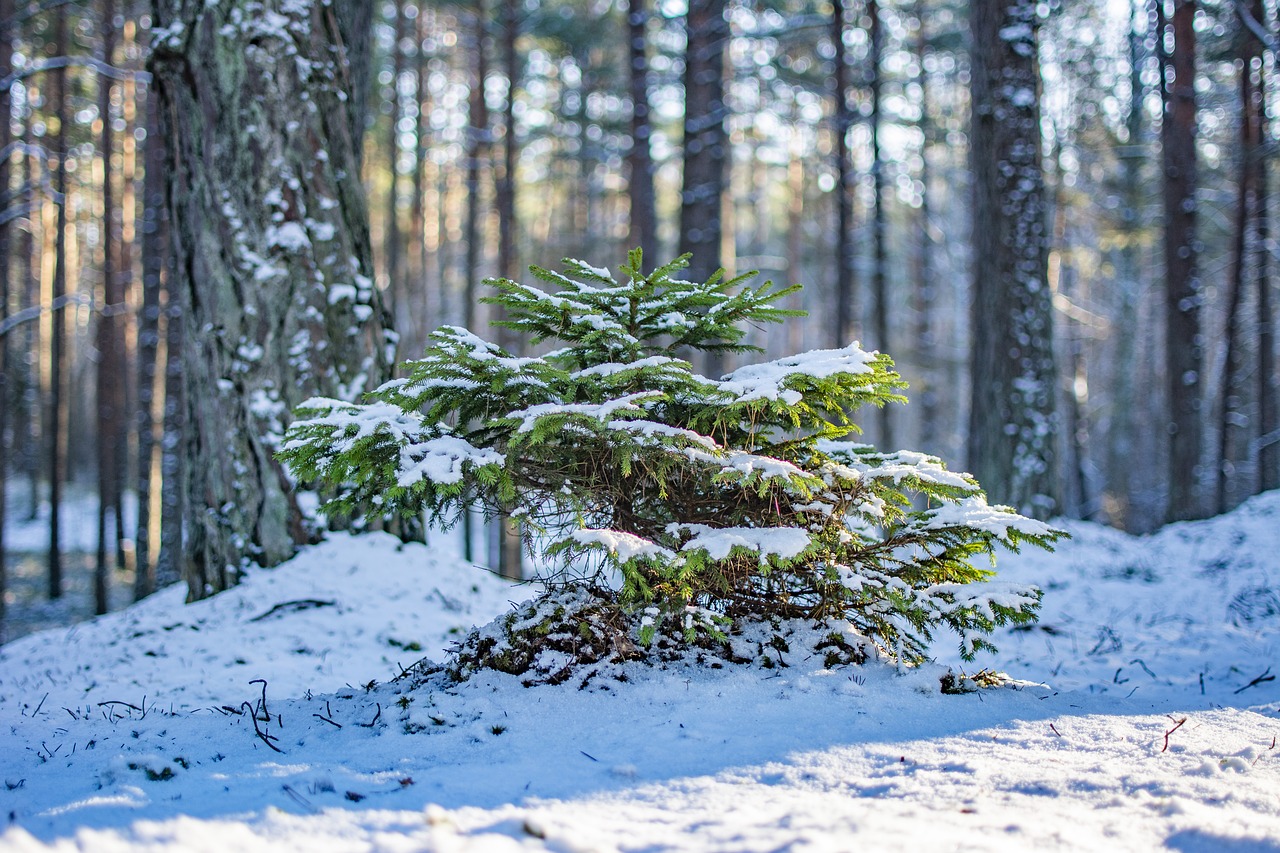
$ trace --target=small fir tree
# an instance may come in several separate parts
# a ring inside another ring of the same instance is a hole
[[[675,353],[759,351],[743,342],[746,324],[779,321],[799,313],[774,306],[799,287],[748,286],[749,275],[700,283],[678,279],[687,257],[645,274],[636,249],[617,280],[610,271],[568,259],[565,274],[534,267],[532,273],[551,290],[502,279],[489,281],[508,318],[503,324],[536,342],[553,341],[561,347],[539,357],[515,357],[463,328],[440,328],[423,358],[405,364],[406,377],[383,384],[361,404],[314,398],[300,408],[280,454],[298,477],[340,488],[329,509],[346,512],[367,505],[451,523],[473,502],[520,518],[530,546],[552,566],[545,602],[509,624],[582,612],[581,637],[613,632],[648,646],[658,632],[690,641],[738,622],[776,618],[848,622],[857,633],[906,664],[922,661],[935,628],[945,626],[960,634],[962,655],[970,659],[996,625],[1032,621],[1040,591],[996,582],[973,559],[1028,542],[1047,547],[1061,532],[986,502],[977,482],[921,452],[884,452],[847,440],[859,431],[849,414],[864,405],[906,402],[889,357],[850,345],[743,367],[719,379],[700,376]],[[586,606],[564,590],[591,590]]]

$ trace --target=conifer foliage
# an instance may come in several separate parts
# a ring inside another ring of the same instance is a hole
[[[838,624],[905,663],[922,661],[931,635],[941,625],[958,632],[965,657],[990,644],[984,638],[996,625],[1032,621],[1040,592],[997,582],[973,558],[1028,542],[1047,547],[1060,532],[986,501],[977,483],[922,452],[883,452],[848,440],[859,432],[849,415],[861,406],[905,402],[890,357],[849,345],[742,367],[719,379],[699,376],[678,353],[759,351],[744,342],[746,327],[796,315],[775,305],[798,287],[751,286],[751,275],[692,283],[678,278],[687,256],[645,274],[638,249],[615,277],[610,271],[567,259],[563,273],[532,267],[543,288],[504,279],[489,281],[512,329],[558,348],[538,357],[516,357],[463,328],[442,327],[421,359],[404,364],[406,376],[384,384],[359,404],[317,397],[302,405],[280,453],[297,477],[340,489],[329,509],[349,512],[364,505],[451,522],[472,502],[520,518],[529,544],[550,567],[548,597],[564,596],[566,587],[590,591],[644,647],[659,633],[678,642],[720,636],[742,622],[801,618]]]

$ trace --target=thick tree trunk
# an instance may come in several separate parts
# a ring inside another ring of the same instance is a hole
[[[687,273],[692,281],[706,281],[722,264],[721,249],[723,232],[722,207],[728,142],[725,129],[727,111],[723,91],[724,57],[729,37],[725,0],[689,0],[685,24],[687,38],[684,75],[685,107],[683,145],[683,168],[679,252],[693,254]],[[720,374],[723,362],[719,354],[707,353],[706,369],[709,376]]]
[[[1203,341],[1199,316],[1203,298],[1198,268],[1196,189],[1197,180],[1195,76],[1196,68],[1195,0],[1175,0],[1171,27],[1159,26],[1156,42],[1161,54],[1163,118],[1162,127],[1162,159],[1164,168],[1166,365],[1170,410],[1168,430],[1170,436],[1168,521],[1202,517],[1205,511],[1202,484],[1202,435]],[[1173,36],[1173,55],[1164,56],[1165,34],[1171,28]],[[1157,22],[1164,25],[1163,5],[1156,2]]]
[[[661,262],[657,256],[656,213],[654,169],[650,146],[651,132],[648,86],[647,27],[649,16],[647,0],[628,0],[627,7],[628,25],[629,91],[632,104],[631,125],[631,144],[627,156],[628,173],[629,217],[629,247],[640,247],[648,264],[655,265]]]
[[[172,270],[183,311],[182,357],[185,370],[185,574],[192,599],[233,585],[246,563],[270,566],[288,558],[309,535],[285,471],[272,455],[293,407],[314,394],[350,398],[379,384],[389,373],[392,336],[373,277],[367,215],[360,177],[361,110],[369,37],[367,5],[309,2],[227,3],[211,6],[199,0],[156,4],[151,66],[160,98],[162,131],[166,143]]]
[[[854,119],[849,104],[849,49],[845,36],[848,15],[847,0],[834,0],[830,35],[835,53],[835,72],[833,76],[833,131],[835,139],[837,227],[835,253],[836,268],[835,281],[835,301],[831,344],[835,347],[847,346],[857,334],[858,324],[854,315],[856,301],[854,270],[853,209],[854,176],[847,139]]]
[[[1055,454],[1058,428],[1051,297],[1047,283],[1047,242],[1041,146],[1038,69],[1036,59],[1036,4],[1030,0],[980,0],[969,7],[973,39],[971,157],[974,176],[974,276],[971,365],[972,391],[968,448],[970,469],[994,500],[1042,517],[1062,507]]]

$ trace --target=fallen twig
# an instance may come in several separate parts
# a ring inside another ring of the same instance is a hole
[[[255,711],[250,702],[246,701],[242,703],[242,708],[247,708],[256,734],[267,746],[278,753],[284,753],[281,749],[271,742],[275,737],[260,729],[258,725],[258,719]]]
[[[255,679],[248,682],[251,684],[261,684],[261,697],[258,710],[261,712],[263,721],[270,723],[270,714],[267,709],[266,696],[267,681],[264,679]]]
[[[1276,676],[1270,673],[1269,665],[1264,673],[1255,678],[1247,684],[1234,691],[1233,695],[1238,694],[1246,690],[1259,684],[1276,680]]]
[[[1176,720],[1171,716],[1168,717],[1172,720],[1174,720],[1175,724],[1171,729],[1165,732],[1164,737],[1164,744],[1161,753],[1165,752],[1168,748],[1170,736],[1186,723],[1188,718],[1184,718]]]
[[[32,717],[34,717],[38,714],[49,695],[47,692],[42,698],[40,702],[32,713]]]
[[[1056,736],[1063,739],[1063,735],[1058,731],[1053,723],[1049,723],[1049,727]]]
[[[264,620],[279,612],[296,612],[336,605],[335,601],[312,599],[300,599],[278,603],[263,613],[246,621],[255,622]]]
[[[340,729],[343,727],[343,726],[332,719],[319,713],[313,713],[313,717],[320,719]]]

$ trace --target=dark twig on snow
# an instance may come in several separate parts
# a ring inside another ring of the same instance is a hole
[[[248,682],[251,684],[261,684],[261,697],[256,713],[261,713],[263,721],[270,723],[270,714],[267,709],[266,695],[267,681],[264,679],[255,679]]]
[[[314,813],[315,809],[311,802],[294,789],[289,784],[282,784],[282,790],[298,804]]]
[[[369,728],[373,728],[380,718],[381,714],[381,708],[380,703],[375,703],[377,708],[376,714],[371,722],[367,724],[361,723],[357,724],[362,727]]]
[[[110,700],[97,703],[99,707],[118,705],[122,705],[136,711],[142,712],[142,708],[127,702],[119,700]]]
[[[1238,694],[1246,690],[1259,684],[1276,680],[1276,676],[1270,673],[1269,665],[1264,673],[1255,678],[1247,684],[1234,691],[1233,695]]]
[[[32,717],[34,717],[38,714],[44,703],[47,699],[49,695],[47,692],[42,698],[40,702],[32,713]]]
[[[1168,717],[1175,722],[1174,726],[1164,734],[1164,743],[1161,752],[1165,752],[1168,748],[1170,736],[1186,723],[1188,718],[1184,717],[1184,718],[1175,720],[1172,716]]]
[[[1049,723],[1049,727],[1056,736],[1060,738],[1065,737],[1058,731],[1053,723]]]
[[[278,613],[287,612],[297,612],[324,607],[333,606],[337,603],[333,601],[314,599],[300,599],[279,603],[263,613],[248,620],[250,622],[262,621]]]
[[[247,701],[242,703],[241,708],[249,710],[249,715],[254,727],[255,733],[267,746],[278,753],[284,752],[271,741],[278,739],[259,728],[255,708]]]
[[[580,753],[594,762],[598,762],[600,760],[595,757],[589,754],[584,751],[580,750]]]
[[[344,726],[338,723],[329,716],[318,713],[313,713],[313,716],[334,726],[340,729]],[[328,703],[326,701],[326,711],[331,714],[328,707]]]

